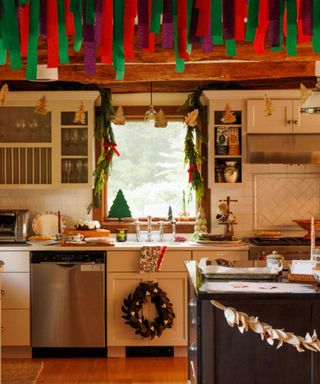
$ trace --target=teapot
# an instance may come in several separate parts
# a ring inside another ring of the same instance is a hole
[[[267,267],[278,272],[280,272],[283,268],[283,263],[284,257],[276,251],[272,251],[272,253],[266,256],[266,261]]]

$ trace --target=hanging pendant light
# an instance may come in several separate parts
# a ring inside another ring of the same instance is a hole
[[[315,114],[320,114],[320,61],[315,61],[315,76],[317,77],[317,81],[316,86],[312,91],[311,95],[305,100],[301,106],[300,111],[300,113]]]
[[[152,98],[152,81],[150,84],[150,105],[148,110],[146,111],[144,119],[144,122],[148,124],[152,124],[154,123],[156,119],[157,113],[153,107]]]

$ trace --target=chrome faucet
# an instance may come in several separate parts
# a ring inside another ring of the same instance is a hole
[[[172,229],[173,241],[175,240],[176,232],[176,221],[174,220],[171,221]]]
[[[161,242],[163,241],[164,233],[164,223],[163,221],[159,221],[159,241]]]
[[[141,241],[141,237],[140,222],[141,221],[137,220],[134,222],[136,226],[136,241],[139,242]]]
[[[150,216],[147,216],[147,241],[152,241],[152,216],[148,215]]]

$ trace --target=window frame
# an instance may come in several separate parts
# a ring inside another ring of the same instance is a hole
[[[100,222],[103,229],[108,229],[113,233],[119,228],[127,228],[129,233],[135,233],[135,229],[134,218],[127,218],[120,222],[116,220],[107,218],[108,207],[107,204],[107,180],[101,195],[101,207],[99,208],[93,207],[93,219]],[[205,185],[205,195],[203,201],[203,205],[206,216],[208,227],[208,231],[210,231],[210,192],[207,181],[208,177],[208,162],[204,161],[202,165],[202,174]],[[122,106],[125,114],[126,120],[132,120],[143,119],[147,106]],[[207,141],[208,135],[208,128],[207,119],[200,122],[201,126],[202,138],[201,143],[199,137],[196,138],[197,142],[197,145],[200,145],[200,153],[203,158],[207,159],[208,157]],[[183,121],[184,114],[178,110],[180,106],[157,106],[155,107],[158,111],[161,107],[165,113],[167,118],[171,120],[178,120]],[[195,216],[186,221],[178,220],[176,217],[176,233],[194,233]],[[161,220],[165,221],[164,228],[165,233],[172,233],[172,227],[167,218],[153,217],[153,223],[156,223]],[[96,162],[100,153],[101,145],[101,141],[97,140],[95,142],[95,152]],[[138,219],[141,223],[141,229],[146,231],[147,223],[147,217],[143,217]],[[96,108],[96,115],[100,109]],[[114,106],[115,111],[118,106]],[[202,115],[206,116],[206,112]]]

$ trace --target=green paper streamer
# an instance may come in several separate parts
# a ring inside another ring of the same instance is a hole
[[[152,3],[151,23],[150,26],[150,32],[156,33],[156,34],[160,33],[160,26],[161,16],[163,8],[163,1],[161,0],[153,0]]]
[[[173,14],[174,30],[174,48],[175,52],[176,68],[176,72],[180,73],[184,72],[185,66],[185,60],[180,58],[179,59],[178,44],[178,39],[177,20],[177,0],[172,0],[172,10]]]
[[[124,48],[123,43],[123,32],[124,10],[124,0],[114,0],[114,18],[113,41],[113,63],[116,73],[116,80],[123,80],[125,72]]]
[[[282,0],[280,3],[280,34],[279,47],[272,47],[272,51],[275,52],[277,52],[282,51],[283,39],[283,33],[284,15],[284,3]]]
[[[29,0],[19,0],[19,6],[25,5],[25,4],[29,3]]]
[[[286,0],[287,18],[287,52],[289,56],[295,56],[297,53],[297,31],[296,20],[297,16],[296,1],[294,0]]]
[[[3,35],[3,41],[4,47],[8,49],[9,51],[11,67],[13,69],[20,69],[22,66],[22,64],[20,52],[20,48],[19,31],[17,19],[15,1],[13,0],[7,0],[2,2],[3,8],[3,16],[2,21],[4,28],[5,32]]]
[[[38,54],[37,50],[39,33],[40,17],[40,0],[34,0],[30,2],[29,30],[28,49],[26,76],[27,80],[35,80],[36,78],[37,72]]]
[[[58,29],[59,51],[59,62],[62,64],[67,64],[69,63],[68,50],[68,38],[66,34],[65,16],[64,9],[64,0],[58,0]]]
[[[215,45],[222,45],[223,43],[223,38],[222,17],[222,0],[211,0],[211,29],[212,43]]]
[[[318,0],[313,0],[313,24],[312,39],[312,43],[313,51],[316,53],[320,53],[320,4]]]
[[[86,24],[90,24],[91,25],[95,24],[95,0],[86,0],[85,12],[85,16]],[[81,1],[78,2],[81,4]]]
[[[81,49],[82,43],[83,34],[82,33],[82,4],[79,0],[71,0],[70,5],[70,10],[73,14],[74,19],[75,31],[75,38],[73,47],[76,52],[77,50],[77,52]]]
[[[226,52],[227,56],[235,56],[236,54],[236,41],[233,39],[227,39],[226,42]]]
[[[192,49],[192,45],[189,41],[190,31],[191,20],[192,14],[192,10],[193,0],[187,0],[187,42],[186,51],[190,56]]]
[[[4,39],[0,38],[0,65],[4,65],[6,64],[6,60],[7,52],[5,48],[4,50],[3,44],[3,40]]]
[[[245,41],[250,41],[250,42],[254,41],[255,36],[256,32],[256,28],[258,27],[258,18],[259,4],[259,0],[249,0],[248,5],[248,18],[246,26],[246,32]]]

